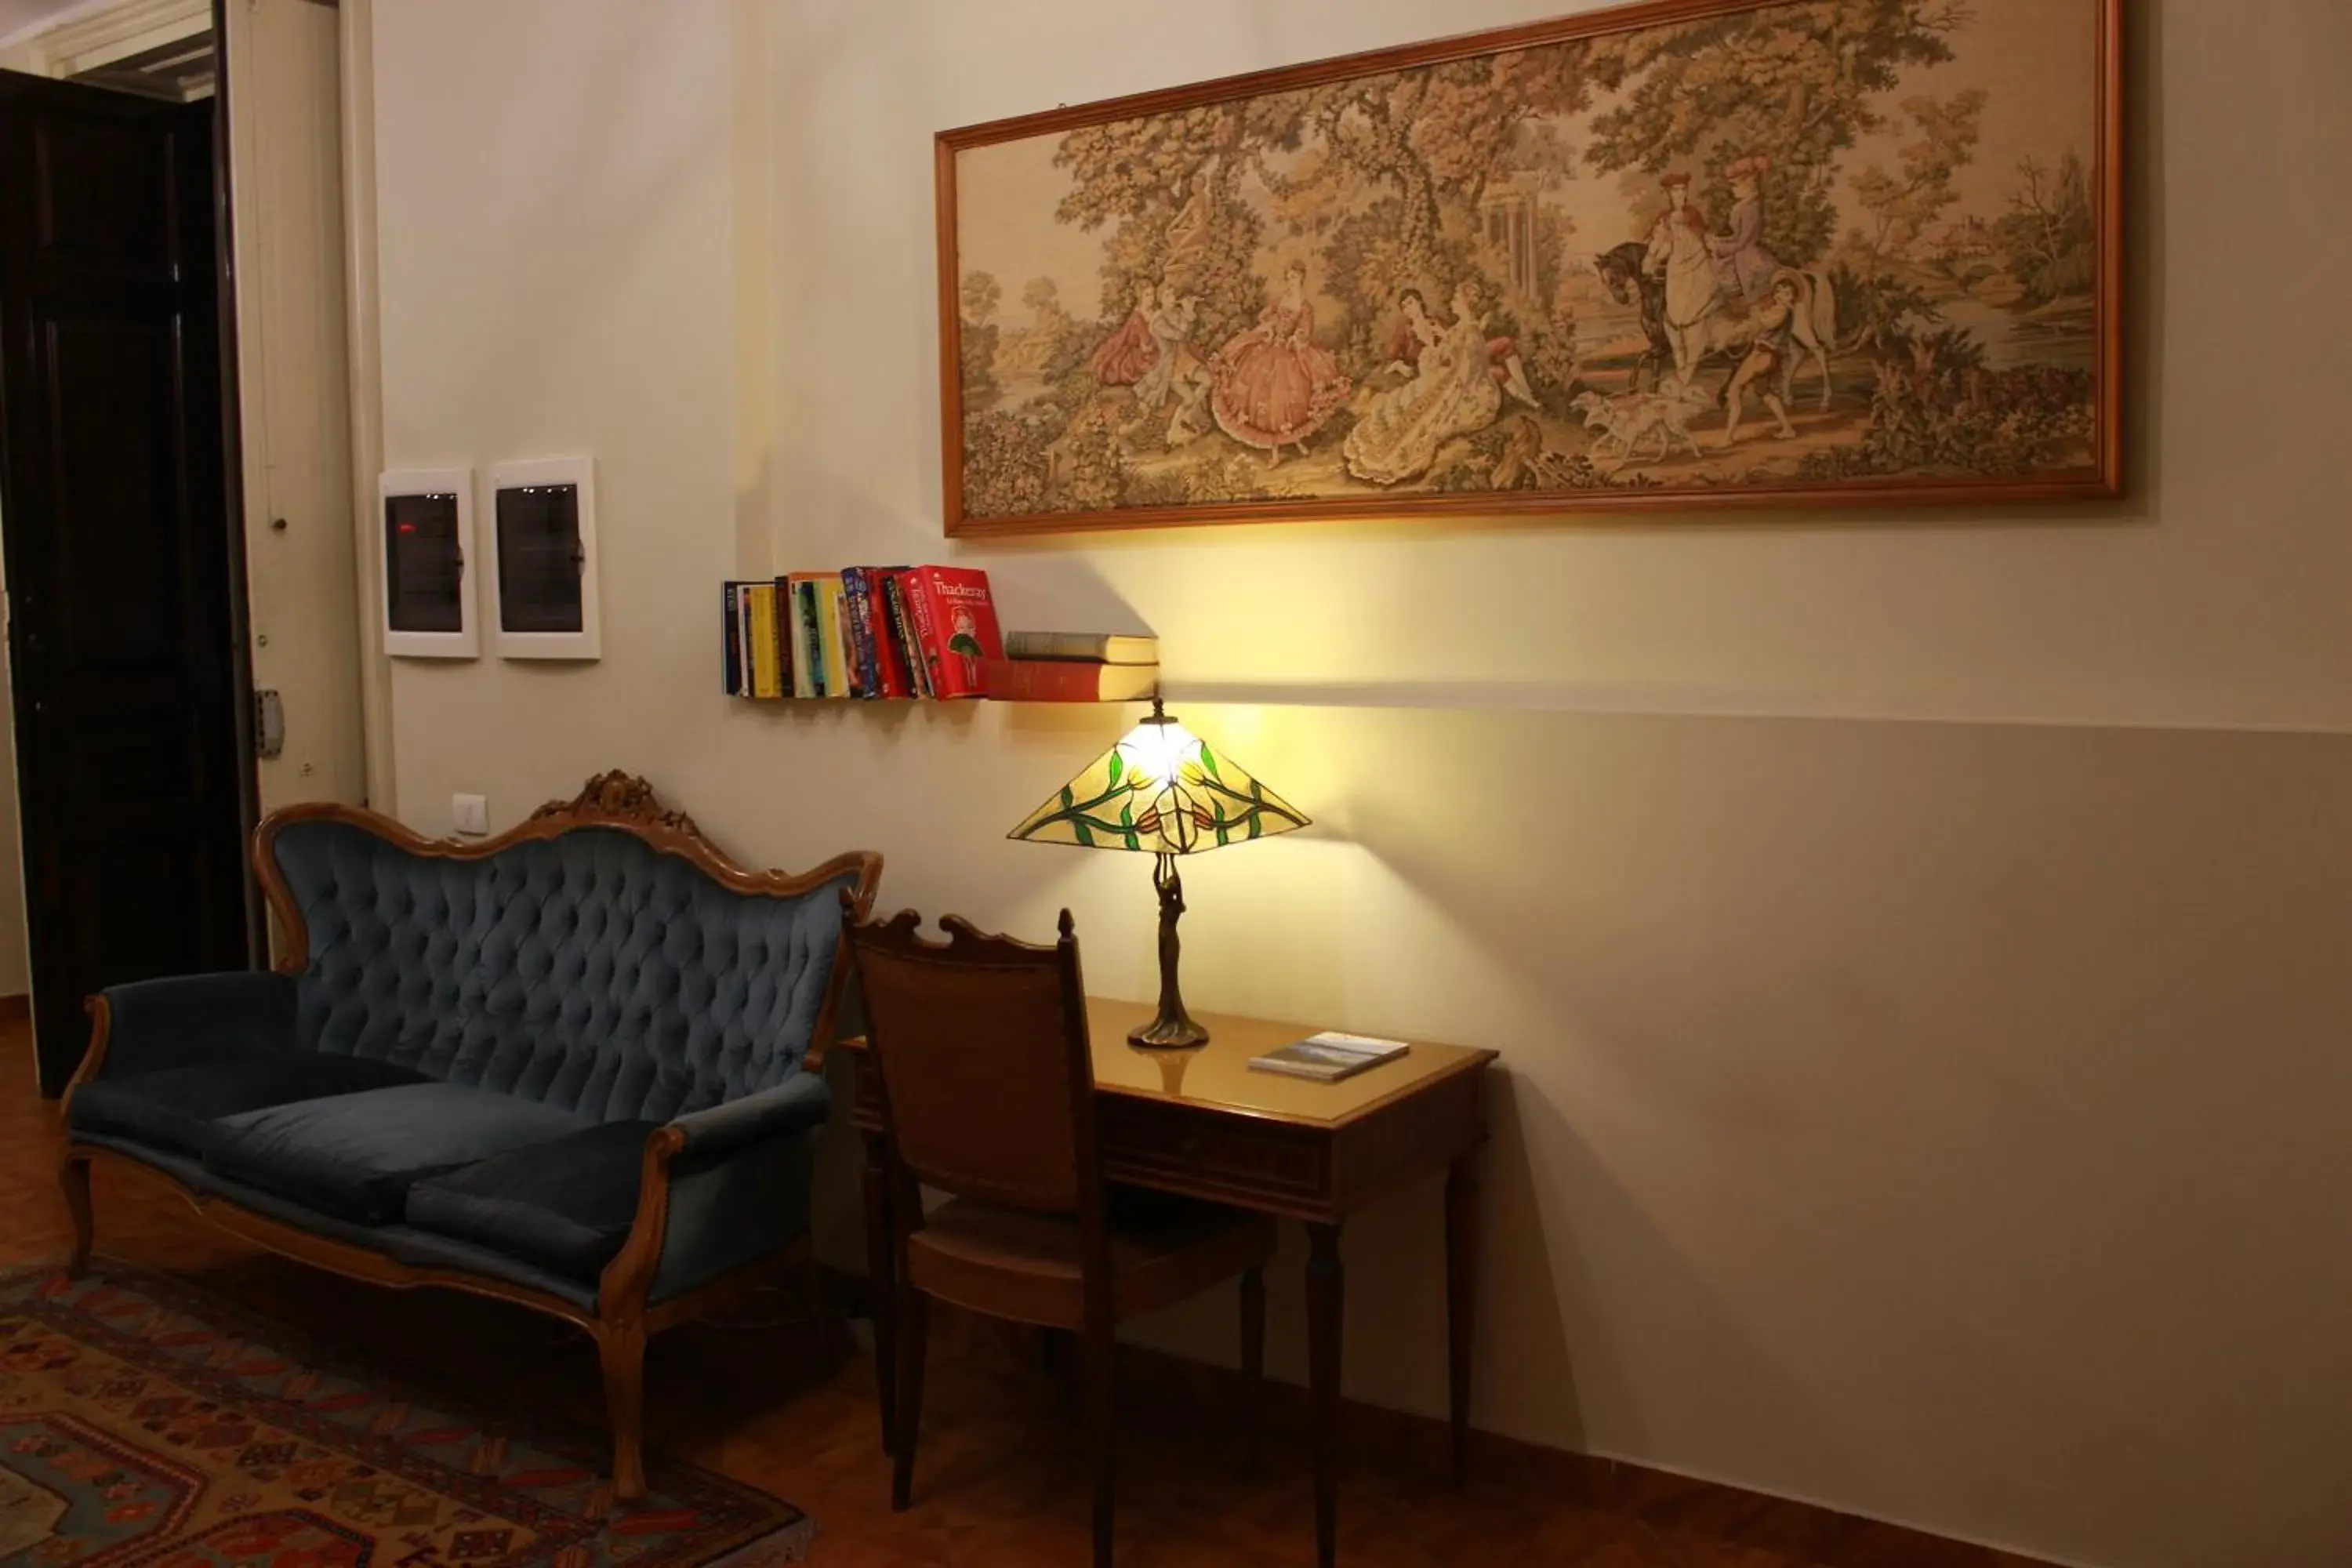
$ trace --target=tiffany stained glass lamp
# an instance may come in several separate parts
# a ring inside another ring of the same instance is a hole
[[[1007,837],[1023,841],[1154,854],[1153,883],[1159,898],[1160,997],[1157,1017],[1129,1034],[1132,1045],[1160,1047],[1194,1047],[1208,1040],[1208,1031],[1187,1016],[1179,989],[1177,922],[1184,910],[1177,858],[1308,826],[1309,819],[1167,714],[1156,697],[1151,714],[1029,816]]]

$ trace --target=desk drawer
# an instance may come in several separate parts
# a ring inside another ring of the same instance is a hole
[[[1170,1184],[1194,1185],[1204,1194],[1242,1198],[1253,1194],[1317,1199],[1326,1194],[1328,1184],[1328,1141],[1322,1136],[1282,1123],[1204,1112],[1184,1106],[1099,1094],[1097,1100],[1098,1135],[1106,1168],[1115,1175],[1126,1170]]]

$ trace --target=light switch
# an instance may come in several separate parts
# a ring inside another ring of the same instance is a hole
[[[486,797],[480,795],[457,794],[452,796],[452,816],[455,830],[461,835],[484,836],[488,832]]]

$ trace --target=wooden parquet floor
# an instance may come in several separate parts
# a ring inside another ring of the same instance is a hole
[[[816,1568],[1041,1568],[1088,1563],[1087,1454],[1064,1387],[1021,1342],[980,1329],[937,1332],[912,1510],[891,1513],[869,1360],[858,1354],[828,1368],[800,1325],[688,1326],[655,1340],[648,1374],[648,1445],[781,1495],[816,1518]],[[2022,1568],[2028,1561],[1774,1500],[1495,1441],[1482,1442],[1465,1490],[1444,1481],[1433,1426],[1359,1422],[1341,1489],[1341,1563],[1360,1568]],[[212,1229],[168,1190],[101,1167],[95,1185],[100,1251],[130,1263],[182,1274],[241,1304],[335,1343],[355,1346],[425,1382],[500,1405],[599,1423],[597,1362],[584,1337],[512,1307],[444,1291],[394,1292],[360,1286],[258,1252]],[[1289,1410],[1269,1423],[1264,1467],[1249,1469],[1228,1415],[1193,1392],[1202,1382],[1141,1357],[1122,1373],[1118,1561],[1131,1568],[1293,1568],[1314,1561],[1306,1446]],[[64,1256],[71,1232],[54,1177],[58,1140],[54,1108],[37,1098],[26,1026],[0,1025],[0,1266]]]

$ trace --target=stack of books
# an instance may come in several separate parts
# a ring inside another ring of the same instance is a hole
[[[1149,635],[1014,631],[1004,637],[1003,657],[982,661],[982,681],[986,696],[1003,700],[1102,702],[1150,699],[1159,689],[1158,639]]]
[[[914,567],[848,567],[837,572],[793,573],[772,581],[728,582],[723,599],[723,681],[728,694],[748,698],[957,699],[982,697],[983,666],[1005,654],[987,577],[977,569],[928,565]]]

